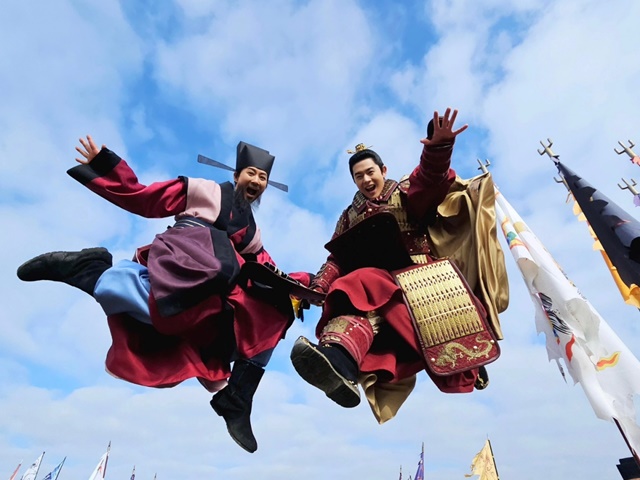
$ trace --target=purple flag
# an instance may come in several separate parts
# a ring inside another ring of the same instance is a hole
[[[423,444],[419,462],[418,467],[416,473],[414,477],[414,480],[424,480],[424,444]]]

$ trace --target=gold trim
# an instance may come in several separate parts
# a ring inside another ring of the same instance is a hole
[[[349,219],[350,221],[350,226],[352,226],[363,219],[365,217],[359,218],[355,218],[364,212],[368,199],[358,190],[354,196],[351,206],[355,209],[354,216],[350,215]],[[386,179],[379,201],[385,203],[380,203],[380,205],[384,205],[389,200],[388,196],[392,194],[398,184],[395,180]],[[356,223],[353,223],[354,219]]]
[[[372,145],[368,147],[363,143],[360,143],[355,146],[355,150],[352,150],[348,149],[347,152],[348,154],[352,154],[352,155],[358,152],[371,148]]]
[[[493,343],[489,340],[483,340],[479,334],[475,340],[476,344],[486,344],[483,350],[470,350],[465,346],[457,342],[450,342],[444,347],[434,362],[434,365],[444,367],[449,365],[451,368],[455,368],[458,360],[463,358],[468,361],[482,357],[488,357],[493,347]],[[473,349],[478,349],[475,345]]]
[[[425,254],[412,254],[414,255],[410,255],[410,257],[415,264],[426,264],[430,261],[429,260],[428,256]]]
[[[323,329],[323,333],[328,334],[332,332],[339,333],[344,333],[348,328],[350,324],[348,320],[342,317],[335,317],[330,320]]]
[[[412,312],[415,319],[418,331],[426,348],[452,341],[462,337],[485,331],[475,304],[458,273],[449,261],[441,261],[419,266],[407,271],[396,274],[397,280],[406,297],[408,305]]]

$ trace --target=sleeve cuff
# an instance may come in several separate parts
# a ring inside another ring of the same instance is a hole
[[[82,184],[85,185],[89,183],[97,178],[105,176],[114,169],[121,160],[119,156],[107,148],[103,148],[89,163],[76,166],[68,170],[67,173],[73,178]]]

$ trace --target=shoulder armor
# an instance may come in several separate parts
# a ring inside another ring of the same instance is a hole
[[[334,231],[333,238],[337,237],[349,228],[349,211],[354,209],[349,207],[343,211],[338,220]]]
[[[410,179],[409,175],[404,175],[400,180],[398,184],[399,189],[404,193],[408,193],[410,185]]]

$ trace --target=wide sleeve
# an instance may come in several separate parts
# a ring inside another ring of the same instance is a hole
[[[450,168],[451,158],[454,142],[448,142],[440,144],[424,145],[419,164],[411,174],[409,178],[410,184],[408,194],[408,207],[409,213],[415,220],[422,220],[443,201],[456,177],[455,171]]]
[[[256,255],[255,261],[259,263],[264,264],[268,263],[275,266],[277,265],[266,249],[262,248]]]
[[[97,194],[114,204],[130,212],[149,218],[159,218],[173,216],[185,210],[187,201],[187,179],[181,177],[176,179],[144,185],[139,182],[137,177],[126,161],[108,149],[103,148],[90,163],[77,166],[67,171],[70,176]]]

